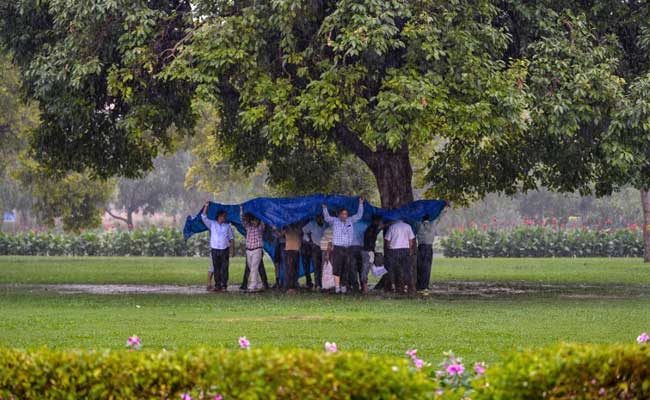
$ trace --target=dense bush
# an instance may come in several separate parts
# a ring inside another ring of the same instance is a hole
[[[611,230],[559,230],[541,227],[523,227],[508,231],[492,231],[473,229],[462,231],[455,231],[442,241],[444,255],[450,257],[641,257],[643,253],[643,239],[640,231],[627,229]]]
[[[79,235],[27,232],[29,233],[9,234],[0,232],[0,255],[36,255],[97,256],[207,256],[209,252],[209,234],[203,234],[195,235],[186,242],[179,230],[168,228],[159,229],[152,228],[144,230],[135,230],[131,232],[113,232],[101,234],[89,233],[83,233]],[[239,256],[244,254],[244,244],[241,237],[236,237],[236,252]]]
[[[489,369],[483,379],[475,383],[478,389],[475,399],[507,399],[511,400],[528,399],[650,399],[650,348],[646,345],[573,345],[564,344],[540,350],[532,350],[514,353],[503,362]]]
[[[357,353],[326,354],[322,352],[298,350],[242,350],[238,351],[216,350],[197,350],[186,352],[141,352],[137,351],[73,352],[51,351],[45,349],[29,352],[5,349],[0,351],[0,398],[43,399],[81,398],[88,399],[180,399],[182,394],[187,393],[194,399],[204,398],[211,399],[219,393],[225,399],[416,399],[433,398],[433,385],[424,374],[415,372],[402,360],[394,360]]]

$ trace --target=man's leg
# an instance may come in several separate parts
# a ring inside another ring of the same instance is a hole
[[[312,252],[312,259],[314,267],[314,271],[315,285],[316,288],[322,288],[322,267],[323,269],[322,260],[322,251],[319,246],[313,245]]]
[[[229,249],[225,249],[227,250],[223,250],[222,274],[222,286],[226,291],[228,287],[229,275]]]
[[[343,247],[335,246],[332,251],[331,254],[332,273],[334,276],[336,287],[336,291],[339,292],[341,284],[343,268]]]
[[[221,250],[213,249],[211,250],[213,258],[214,273],[215,289],[218,290],[222,290],[222,262],[223,262]]]
[[[352,263],[351,256],[350,247],[342,247],[341,276],[341,283],[340,281],[341,290],[344,294],[350,287],[350,280]]]
[[[209,291],[213,290],[214,287],[212,283],[213,278],[214,274],[214,260],[213,255],[211,250],[210,255],[210,265],[208,271],[207,286],[207,290]]]
[[[360,276],[361,285],[362,289],[362,293],[367,294],[368,292],[368,276],[370,271],[371,265],[371,252],[365,250],[361,252],[362,264],[362,268]]]
[[[262,258],[261,258],[259,270],[261,279],[264,289],[268,290],[270,288],[264,262],[263,259],[263,250],[262,253]]]
[[[430,280],[432,257],[432,246],[430,245],[422,244],[418,246],[418,262],[417,266],[418,272],[418,279],[417,290],[423,290],[428,289],[430,284]]]
[[[300,249],[301,255],[302,263],[306,281],[306,286],[311,289],[313,286],[311,275],[312,248],[311,244],[307,242],[303,242],[301,246],[301,251]]]
[[[262,255],[262,249],[258,249],[254,250],[247,250],[247,258],[249,258],[250,272],[250,281],[249,290],[258,290],[262,288],[259,276],[259,266],[261,261]]]
[[[250,277],[250,270],[249,266],[250,264],[248,258],[248,250],[246,250],[246,263],[244,272],[241,285],[240,286],[240,290],[246,290],[248,286],[248,284]]]
[[[296,287],[298,268],[299,257],[300,255],[299,251],[294,250],[286,251],[286,280],[288,285],[286,289],[295,291]]]

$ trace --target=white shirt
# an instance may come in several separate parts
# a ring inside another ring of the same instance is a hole
[[[233,231],[229,223],[225,223],[221,224],[216,221],[208,219],[206,215],[202,214],[201,216],[202,220],[207,227],[210,231],[210,245],[212,249],[223,250],[228,249],[230,245],[230,241],[234,239]]]
[[[311,238],[313,243],[319,245],[327,224],[323,224],[323,226],[318,225],[318,223],[314,220],[312,220],[302,228],[303,232],[303,242],[309,242],[309,235],[311,232]]]
[[[411,227],[411,226],[400,220],[394,223],[390,226],[386,235],[385,240],[389,241],[389,249],[410,249],[410,240],[414,240],[415,236]]]

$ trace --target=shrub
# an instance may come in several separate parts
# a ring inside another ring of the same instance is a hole
[[[650,347],[646,345],[592,345],[562,344],[553,347],[512,353],[505,361],[488,369],[486,375],[475,383],[477,390],[475,399],[513,400],[524,399],[650,399]]]
[[[640,231],[624,229],[610,231],[606,230],[556,230],[551,228],[537,227],[523,227],[508,231],[484,231],[476,229],[452,232],[447,238],[442,241],[443,252],[446,257],[641,257],[643,253],[643,239]]]
[[[220,394],[227,399],[424,399],[433,397],[433,385],[424,374],[411,370],[405,360],[396,360],[356,353],[326,354],[322,352],[299,350],[194,350],[187,352],[153,352],[143,351],[67,352],[46,350],[28,351],[1,349],[0,354],[0,398],[41,399],[79,398],[94,399],[180,399],[181,394],[188,393],[195,399]]]
[[[69,234],[35,233],[31,232],[15,234],[0,233],[0,255],[30,255],[53,256],[57,255],[76,256],[209,256],[209,234],[203,234],[195,235],[186,242],[179,230],[168,228],[150,228],[135,230],[131,232],[111,232],[100,234],[88,232],[77,235]],[[236,234],[236,242],[235,251],[237,255],[245,255],[245,244],[242,237]]]

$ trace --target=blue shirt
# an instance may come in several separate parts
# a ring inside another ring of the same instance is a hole
[[[361,220],[353,224],[353,231],[352,246],[364,246],[364,236],[365,232],[369,225],[367,222]]]

